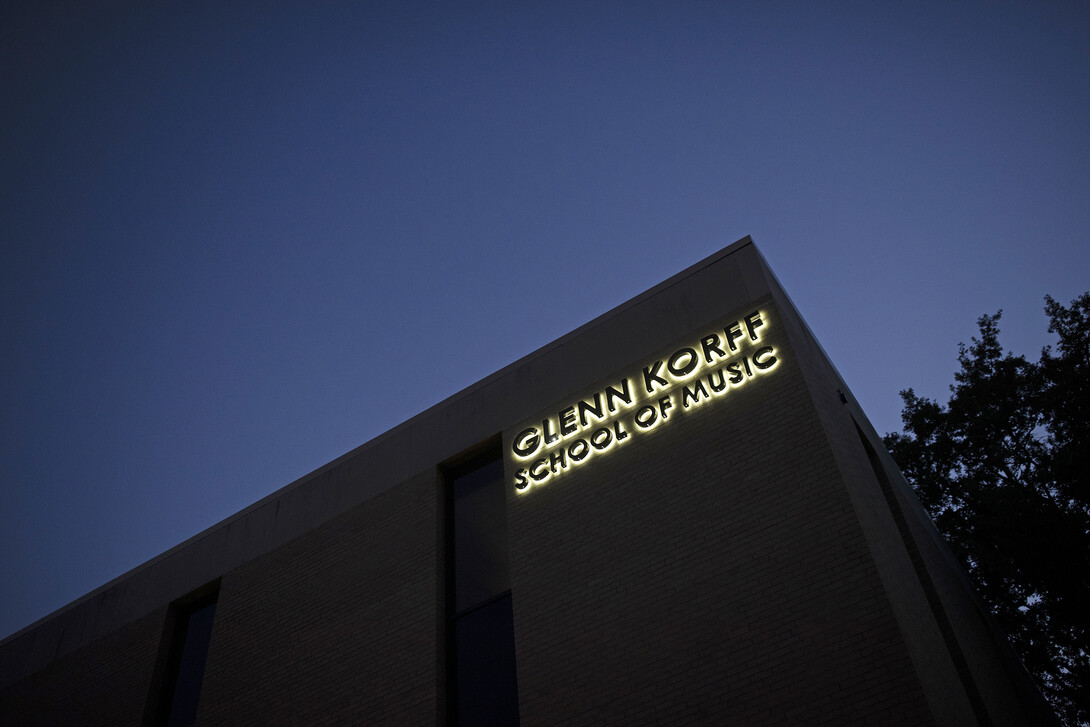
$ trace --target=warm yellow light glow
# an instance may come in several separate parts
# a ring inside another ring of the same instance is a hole
[[[517,494],[524,494],[625,444],[676,420],[703,409],[707,403],[724,398],[730,391],[777,369],[782,358],[775,347],[763,343],[762,339],[769,329],[769,321],[765,312],[759,309],[674,349],[598,390],[553,411],[537,422],[526,425],[513,438],[510,447],[516,466],[514,485]]]

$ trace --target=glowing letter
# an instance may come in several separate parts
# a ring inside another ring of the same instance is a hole
[[[757,369],[764,370],[773,366],[777,361],[773,347],[769,346],[764,346],[756,351],[753,357],[754,363]],[[760,358],[765,355],[765,358]]]
[[[526,457],[531,455],[537,450],[541,442],[538,429],[531,427],[524,430],[517,435],[513,443],[512,448],[515,454],[521,457]]]
[[[565,451],[561,448],[550,454],[550,469],[553,474],[557,474],[559,470],[567,469],[567,461],[565,457]]]
[[[655,393],[652,384],[652,379],[658,382],[660,386],[665,387],[669,384],[665,379],[657,375],[662,366],[662,361],[657,361],[650,367],[645,367],[643,370],[644,381],[648,393]]]
[[[527,488],[530,484],[527,478],[529,474],[528,470],[524,469],[519,469],[516,475],[515,484],[516,489],[523,490]]]
[[[589,452],[589,446],[585,439],[577,439],[568,447],[567,451],[569,458],[574,462],[578,462],[584,459]]]
[[[693,371],[696,367],[699,360],[696,352],[694,349],[686,347],[678,350],[669,358],[668,367],[673,376],[684,377]],[[683,366],[677,366],[678,359],[688,356],[688,362]]]
[[[635,412],[635,420],[638,426],[642,428],[646,428],[654,424],[658,417],[658,414],[655,408],[651,406],[644,406]]]
[[[720,340],[717,334],[712,334],[700,340],[704,356],[708,364],[713,363],[713,359],[710,353],[715,352],[720,357],[725,357],[726,353],[720,348],[719,343]]]
[[[562,435],[567,435],[575,432],[577,429],[575,410],[575,406],[570,406],[558,413],[558,420],[560,423],[560,430]]]
[[[549,461],[545,459],[542,459],[535,461],[530,470],[530,478],[537,482],[540,482],[546,479],[549,475]]]
[[[663,420],[668,419],[667,411],[673,407],[672,398],[668,396],[659,399],[658,403],[661,416]]]
[[[764,324],[759,311],[755,311],[745,318],[745,321],[751,340],[757,341],[759,337],[756,332],[756,329],[763,326]]]
[[[622,426],[620,421],[614,421],[613,425],[615,438],[619,442],[624,439],[628,437],[628,434]]]
[[[704,386],[702,381],[698,380],[691,390],[687,387],[683,387],[682,404],[683,408],[688,408],[690,399],[694,403],[698,403],[701,398],[708,398],[708,394]]]
[[[612,440],[612,433],[608,428],[604,427],[595,431],[592,435],[590,439],[591,444],[595,449],[602,450],[608,447]]]
[[[550,444],[558,439],[559,435],[552,429],[552,425],[549,419],[542,420],[542,429],[543,431],[545,444]]]
[[[724,330],[730,350],[733,351],[739,350],[736,344],[736,340],[742,336],[743,334],[738,322],[735,322],[728,328]]]
[[[600,392],[594,395],[594,405],[592,406],[586,401],[582,401],[578,402],[579,417],[581,425],[585,427],[588,424],[586,416],[588,412],[592,413],[597,420],[604,418],[604,413],[602,407]]]
[[[621,382],[621,390],[618,390],[608,385],[605,390],[607,406],[610,412],[615,412],[614,400],[619,399],[627,405],[632,405],[632,399],[629,387],[629,380],[625,377]]]

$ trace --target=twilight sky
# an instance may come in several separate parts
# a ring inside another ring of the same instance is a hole
[[[1003,308],[1003,342],[1034,357],[1049,338],[1041,305],[1046,292],[1066,303],[1090,286],[1090,9],[1086,2],[550,2],[7,3],[0,15],[0,555],[0,637],[10,634],[719,249],[750,233],[880,433],[899,429],[900,388],[942,398],[978,315]]]

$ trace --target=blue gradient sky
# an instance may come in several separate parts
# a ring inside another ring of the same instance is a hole
[[[978,315],[1004,308],[1004,342],[1033,356],[1048,339],[1041,301],[1046,292],[1066,302],[1090,285],[1090,5],[999,1],[911,3],[575,2],[505,3],[76,3],[0,10],[0,332],[4,338],[0,451],[0,637],[17,630],[748,233],[755,240],[881,433],[899,428],[899,388],[942,397]]]

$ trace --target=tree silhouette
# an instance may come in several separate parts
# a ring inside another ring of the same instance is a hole
[[[1066,308],[1046,295],[1049,332],[1058,335],[1057,347],[1045,347],[1037,363],[1004,351],[998,340],[1000,312],[978,319],[980,335],[959,348],[959,368],[946,406],[906,390],[901,392],[903,433],[886,434],[885,443],[955,553],[960,558],[992,612],[1059,715],[1069,725],[1090,725],[1090,420],[1090,293],[1083,293]]]

